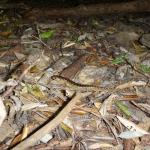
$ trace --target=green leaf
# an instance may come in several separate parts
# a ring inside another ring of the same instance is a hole
[[[128,107],[120,101],[115,101],[115,105],[127,116],[130,117],[131,115],[131,114]]]
[[[113,60],[112,59],[112,64],[121,64],[125,62],[125,58],[126,60],[128,55],[127,53],[124,53],[118,56],[118,57]]]
[[[48,30],[50,31],[42,32],[40,35],[40,37],[43,39],[49,39],[53,37],[54,35],[54,30]]]
[[[140,68],[144,73],[150,73],[150,67],[148,65],[144,65],[142,64],[141,63]]]

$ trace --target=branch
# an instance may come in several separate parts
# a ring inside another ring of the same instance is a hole
[[[38,130],[26,139],[17,145],[13,148],[11,149],[14,150],[24,150],[32,146],[38,141],[46,134],[48,133],[60,124],[73,108],[75,106],[76,102],[89,95],[88,93],[77,93],[68,103],[58,114],[57,116],[50,121],[45,125]]]
[[[30,10],[25,13],[25,17],[26,17],[29,19],[34,19],[36,20],[45,17],[82,17],[94,15],[107,14],[115,13],[128,12],[150,12],[150,0],[136,0],[132,1],[116,3],[104,3],[89,5],[80,5],[76,7],[70,8],[60,8],[56,9],[48,7],[47,8],[35,9]]]

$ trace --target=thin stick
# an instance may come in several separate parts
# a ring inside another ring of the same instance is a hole
[[[73,108],[75,106],[76,102],[89,95],[89,93],[77,93],[68,103],[58,114],[55,118],[54,118],[45,125],[38,130],[26,139],[17,145],[13,148],[11,149],[14,150],[24,150],[32,146],[38,141],[45,135],[48,133],[60,124]]]
[[[40,42],[44,45],[44,46],[50,50],[52,49],[46,44],[46,43],[41,40],[42,39],[37,37],[33,35],[31,36],[35,38]]]

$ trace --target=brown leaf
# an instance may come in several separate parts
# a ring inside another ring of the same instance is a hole
[[[124,140],[123,141],[123,150],[134,150],[135,146],[135,142],[131,139],[126,139]]]
[[[25,125],[22,131],[22,133],[18,134],[12,141],[10,145],[10,147],[11,147],[15,145],[27,137],[28,133],[28,127],[29,126]]]

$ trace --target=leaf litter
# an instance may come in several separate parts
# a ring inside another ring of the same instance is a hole
[[[20,18],[16,18],[14,21],[10,20],[6,11],[0,19],[3,23],[0,24],[0,28],[2,31],[0,35],[0,132],[1,141],[0,146],[4,149],[10,148],[14,150],[21,149],[39,149],[43,148],[56,149],[124,149],[127,145],[137,147],[144,147],[149,146],[149,133],[150,124],[148,123],[150,119],[149,113],[150,109],[149,96],[150,87],[149,82],[150,74],[150,56],[148,44],[150,40],[148,31],[140,25],[136,26],[138,18],[134,20],[127,19],[122,16],[115,22],[114,15],[108,19],[104,18],[82,19],[83,20],[73,19],[49,20],[49,23],[38,22],[31,24],[27,22],[24,24]],[[56,80],[54,74],[61,77]],[[6,29],[5,22],[10,22]],[[95,90],[94,87],[98,87],[102,90]],[[20,30],[15,33],[14,30]],[[146,33],[145,37],[142,33]],[[136,107],[136,111],[132,110]]]

